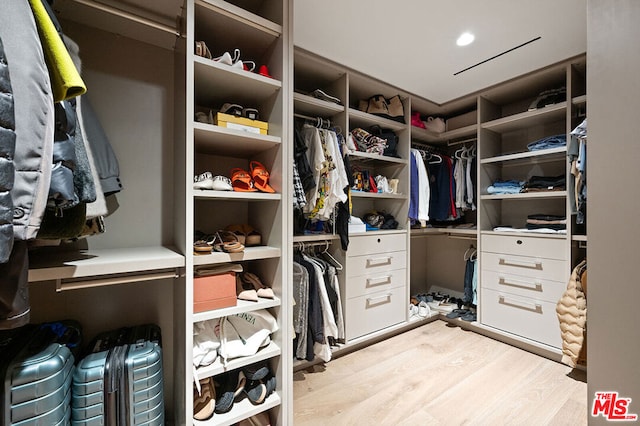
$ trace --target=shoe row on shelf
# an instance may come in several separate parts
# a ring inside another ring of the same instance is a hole
[[[233,55],[226,51],[219,56],[215,57],[212,56],[211,52],[204,41],[195,41],[195,54],[218,63],[230,66],[230,67],[245,71],[254,72],[256,67],[256,62],[249,60],[241,60],[240,57],[241,56],[240,49],[234,49]],[[272,78],[266,65],[263,64],[258,67],[257,73],[266,77]]]
[[[255,192],[276,193],[269,183],[270,177],[270,173],[263,164],[257,161],[249,161],[250,170],[248,171],[241,168],[233,168],[231,171],[231,178],[220,175],[214,175],[208,171],[195,176],[193,186],[194,190],[208,190],[225,191],[248,192]]]

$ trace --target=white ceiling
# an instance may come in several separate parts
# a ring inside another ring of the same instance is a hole
[[[558,62],[586,51],[586,0],[395,0],[294,0],[294,45],[396,86],[401,89],[441,104],[536,69]],[[540,36],[541,39],[455,76],[455,73]],[[458,36],[467,30],[475,34],[475,42],[465,47],[458,47],[455,42]]]

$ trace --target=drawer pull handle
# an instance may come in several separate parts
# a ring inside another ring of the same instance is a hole
[[[367,261],[367,266],[378,266],[387,265],[391,264],[392,257],[390,256],[386,256],[388,257],[374,258],[368,258]]]
[[[389,293],[384,295],[376,297],[368,298],[366,299],[368,307],[373,306],[389,303],[391,302],[391,297],[392,295],[393,294]]]
[[[367,278],[366,281],[366,287],[372,287],[380,285],[388,284],[392,283],[391,282],[392,275],[388,275],[387,276],[371,278]]]
[[[499,284],[509,286],[519,287],[537,291],[542,291],[542,283],[538,282],[533,282],[518,280],[511,278],[508,279],[504,277],[499,277]]]
[[[533,303],[529,304],[522,302],[509,301],[503,296],[499,296],[499,303],[501,304],[519,308],[537,313],[542,314],[542,305]]]
[[[500,258],[499,263],[501,265],[505,265],[521,267],[539,270],[542,270],[542,260],[528,261],[524,261],[512,259]]]

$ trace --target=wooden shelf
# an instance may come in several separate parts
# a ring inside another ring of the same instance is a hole
[[[531,151],[502,155],[479,160],[481,164],[486,164],[506,162],[522,163],[520,162],[535,163],[553,161],[564,161],[567,150],[566,146],[536,151]]]
[[[390,199],[405,200],[408,196],[404,194],[376,193],[367,192],[359,191],[355,191],[351,190],[351,196],[355,198],[361,198],[384,199]]]
[[[551,121],[563,119],[566,115],[567,101],[551,105],[532,111],[527,111],[498,119],[481,124],[481,127],[499,133],[503,133],[528,127],[551,122]]]
[[[204,190],[194,189],[193,192],[195,199],[237,200],[250,201],[276,201],[281,200],[282,196],[280,193],[247,192],[227,191]]]
[[[567,191],[542,191],[540,192],[532,192],[513,194],[484,194],[480,196],[481,200],[515,200],[538,199],[565,198],[567,195]]]
[[[204,421],[193,420],[193,425],[198,426],[226,426],[235,424],[242,420],[277,406],[281,404],[281,399],[278,393],[274,392],[261,404],[255,405],[250,402],[248,398],[244,398],[239,401],[234,403],[233,407],[229,412],[221,414],[214,414],[211,419]],[[279,382],[277,386],[282,386]]]
[[[374,125],[379,125],[382,127],[389,128],[396,131],[403,130],[407,128],[406,124],[360,111],[353,108],[348,108],[349,118],[349,125],[350,129],[358,127],[368,127]]]
[[[242,70],[201,57],[194,55],[194,73],[195,83],[194,96],[196,105],[206,106],[211,105],[220,105],[231,100],[236,103],[246,106],[257,105],[257,101],[267,99],[281,89],[282,85],[280,81],[251,72]]]
[[[232,359],[230,359],[225,366],[219,357],[210,365],[197,368],[197,375],[199,379],[210,377],[251,364],[277,356],[281,355],[281,349],[275,342],[271,341],[266,347],[262,348],[254,355]]]
[[[345,107],[332,102],[325,101],[311,96],[299,93],[294,93],[294,108],[296,112],[306,115],[324,117],[330,117],[345,111]]]
[[[281,249],[277,247],[263,246],[258,246],[256,247],[246,247],[243,252],[236,253],[216,252],[215,251],[210,254],[196,255],[193,256],[194,266],[209,265],[232,262],[237,262],[255,260],[274,258],[279,258],[281,255]]]
[[[434,132],[414,126],[411,126],[411,139],[423,142],[434,143],[439,145],[457,139],[468,137],[468,138],[475,137],[477,134],[478,125],[475,124],[439,133]]]
[[[381,155],[377,154],[355,151],[348,154],[351,161],[356,162],[376,162],[376,165],[381,166],[392,164],[399,164],[406,165],[410,162],[406,159],[395,157]]]
[[[193,323],[199,322],[211,319],[234,315],[240,313],[253,311],[261,309],[266,309],[278,306],[280,306],[281,302],[279,298],[269,299],[261,298],[256,302],[241,300],[237,300],[237,305],[231,307],[196,313],[193,314]]]
[[[193,122],[194,134],[194,143],[196,152],[206,154],[252,156],[258,153],[266,151],[281,144],[281,138],[278,136],[264,135],[252,133],[205,123]]]
[[[185,257],[172,248],[171,247],[146,247],[69,251],[62,251],[58,248],[43,248],[32,250],[29,255],[30,259],[28,280],[32,282],[76,278],[107,276],[117,274],[146,274],[151,272],[183,267],[185,266]]]

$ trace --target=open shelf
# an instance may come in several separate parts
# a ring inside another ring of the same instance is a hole
[[[249,11],[222,0],[196,0],[195,5],[211,10],[216,18],[215,24],[220,28],[232,34],[237,33],[241,35],[251,30],[259,31],[269,35],[275,39],[282,35],[282,26],[266,19]],[[214,31],[209,30],[210,33]]]
[[[551,105],[531,111],[527,111],[487,122],[481,124],[482,128],[494,131],[494,132],[503,133],[524,128],[528,126],[535,126],[564,118],[566,113],[567,101]]]
[[[193,425],[198,426],[225,426],[235,424],[242,420],[277,406],[281,403],[281,399],[278,393],[274,392],[261,404],[255,405],[250,402],[248,398],[244,398],[239,401],[234,403],[233,407],[229,412],[222,414],[214,414],[211,419],[204,421],[193,420]]]
[[[330,241],[335,240],[339,240],[341,236],[334,234],[315,234],[311,235],[293,235],[293,242],[311,242],[324,241],[328,240]]]
[[[277,136],[265,135],[257,134],[200,122],[194,122],[194,138],[195,148],[198,153],[223,155],[228,154],[252,156],[258,153],[266,151],[281,143],[281,138]]]
[[[567,191],[541,191],[539,192],[530,192],[514,194],[484,194],[480,196],[481,200],[516,200],[539,199],[563,198],[567,196]]]
[[[299,113],[312,116],[329,117],[341,112],[345,110],[344,106],[331,102],[326,101],[307,95],[300,93],[294,93],[294,104],[295,110]]]
[[[494,157],[487,158],[479,160],[481,164],[485,164],[505,162],[509,162],[518,163],[522,162],[533,163],[564,160],[567,151],[566,146],[542,150],[522,152],[510,154],[506,154]]]
[[[566,233],[545,233],[537,232],[515,231],[512,232],[508,231],[490,231],[481,231],[481,235],[493,235],[508,236],[512,237],[517,236],[524,236],[541,238],[562,239],[567,239]]]
[[[281,255],[281,249],[276,247],[264,246],[259,246],[255,247],[245,247],[244,251],[239,253],[213,252],[210,254],[202,254],[194,255],[194,266],[208,265],[232,262],[236,262],[272,258],[279,258]]]
[[[241,300],[237,300],[237,305],[231,307],[212,310],[193,314],[193,323],[221,317],[234,315],[240,313],[253,311],[261,309],[266,309],[278,306],[280,306],[281,302],[279,298],[273,299],[261,298],[256,302]]]
[[[376,193],[359,191],[355,191],[351,190],[351,196],[357,198],[362,198],[385,199],[394,199],[403,200],[407,198],[407,195],[403,194],[381,193]]]
[[[434,132],[414,126],[411,126],[411,135],[412,139],[423,142],[426,142],[438,144],[442,144],[455,139],[476,137],[478,128],[476,124],[466,126],[439,133]]]
[[[358,127],[363,127],[365,128],[374,125],[379,125],[382,127],[389,128],[395,131],[402,130],[408,127],[406,124],[382,117],[367,113],[361,111],[353,108],[349,108],[349,125],[351,129]]]
[[[387,156],[365,152],[355,151],[348,154],[352,162],[357,162],[361,163],[368,162],[376,162],[376,166],[383,166],[386,164],[393,163],[406,165],[410,162],[406,159],[395,157]]]
[[[266,347],[259,349],[256,354],[249,356],[236,358],[229,360],[225,366],[219,356],[211,365],[200,367],[197,370],[197,375],[199,379],[210,377],[229,371],[239,368],[280,355],[282,350],[280,348],[275,342],[271,341]]]
[[[194,189],[193,191],[195,199],[206,199],[229,200],[263,201],[274,201],[281,200],[282,196],[280,193],[247,192],[233,191],[226,191],[206,190]]]

